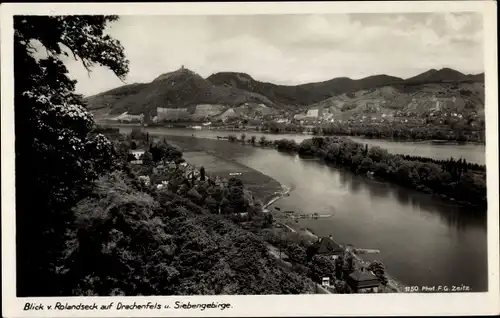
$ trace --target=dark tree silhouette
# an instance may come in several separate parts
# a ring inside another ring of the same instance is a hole
[[[95,64],[107,66],[122,80],[128,71],[128,62],[125,58],[121,44],[103,33],[108,23],[117,20],[117,16],[14,16],[15,123],[16,179],[17,273],[17,296],[53,296],[62,290],[60,283],[55,277],[59,268],[58,261],[64,242],[63,237],[66,225],[72,217],[68,210],[79,199],[83,196],[89,183],[109,167],[112,154],[111,143],[101,134],[89,135],[94,123],[80,95],[75,94],[75,82],[68,77],[68,72],[61,59],[63,55],[77,57],[88,71]],[[47,53],[47,57],[36,59],[33,54],[38,50]]]
[[[201,181],[205,181],[206,176],[205,175],[205,169],[206,168],[202,167],[200,169],[200,179]]]

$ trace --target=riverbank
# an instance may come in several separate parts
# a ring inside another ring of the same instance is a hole
[[[183,156],[186,161],[199,169],[203,166],[209,174],[217,175],[224,179],[228,179],[232,177],[236,177],[242,181],[245,186],[254,196],[263,205],[273,200],[278,192],[282,191],[281,184],[274,179],[260,172],[238,163],[236,161],[228,159],[212,150],[207,149],[206,145],[198,139],[187,137],[171,137],[168,142],[183,151]]]
[[[154,128],[177,129],[186,129],[194,132],[207,131],[211,131],[247,133],[254,133],[270,135],[302,135],[320,137],[347,137],[355,139],[364,139],[374,141],[382,141],[402,143],[417,143],[441,145],[463,145],[468,144],[485,146],[486,144],[485,140],[479,140],[437,139],[433,137],[425,139],[419,138],[396,138],[392,137],[384,138],[362,134],[319,134],[312,131],[305,130],[303,131],[293,131],[281,130],[276,132],[269,129],[258,129],[250,127],[239,128],[228,126],[202,126],[198,123],[172,124],[149,124],[145,125],[140,123],[122,123],[111,121],[96,121],[97,124],[101,126],[116,127],[145,127]],[[193,126],[200,127],[198,128],[193,128]]]
[[[486,161],[485,150],[485,146],[472,143],[468,143],[459,145],[452,145],[446,144],[440,145],[427,142],[408,142],[404,141],[398,142],[391,140],[371,138],[352,137],[345,137],[371,147],[376,146],[386,149],[393,154],[427,157],[437,160],[447,160],[451,158],[460,159],[464,159],[468,162],[484,165]],[[182,128],[148,127],[141,128],[151,135],[174,136],[187,136],[214,140],[221,139],[227,139],[229,135],[241,135],[241,133],[219,130],[197,130]],[[245,135],[254,135],[258,140],[263,137],[268,140],[292,139],[299,143],[306,139],[311,138],[311,135],[287,133],[288,134],[280,134],[257,132],[249,132]],[[122,125],[110,125],[105,127],[118,129],[122,133],[129,134],[134,129],[140,128],[140,126]]]
[[[247,141],[243,135],[239,140],[236,136],[229,136],[228,141],[274,149],[283,152],[321,159],[327,164],[331,164],[347,169],[353,173],[386,182],[390,182],[429,194],[438,196],[462,205],[467,205],[486,210],[486,167],[478,164],[469,163],[464,160],[436,160],[429,158],[404,155],[392,154],[378,146],[373,147],[353,141],[348,138],[333,137],[329,138],[317,137],[306,139],[299,143],[293,140],[284,139],[278,140],[270,140],[262,139],[257,142],[252,136]]]

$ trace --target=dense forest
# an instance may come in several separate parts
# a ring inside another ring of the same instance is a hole
[[[405,155],[391,154],[386,150],[379,147],[372,147],[356,142],[344,137],[314,137],[303,141],[299,144],[292,140],[285,139],[270,141],[263,136],[258,142],[254,136],[247,139],[243,134],[239,140],[236,136],[229,136],[229,142],[242,141],[269,147],[273,147],[280,151],[292,152],[300,155],[320,157],[329,163],[340,165],[355,173],[382,179],[407,187],[429,193],[443,196],[464,203],[483,207],[487,206],[486,191],[486,166],[469,163],[462,159],[437,160]]]

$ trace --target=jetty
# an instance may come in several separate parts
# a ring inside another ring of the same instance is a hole
[[[323,214],[313,213],[305,214],[303,213],[295,215],[295,211],[290,210],[286,210],[282,212],[288,217],[292,219],[312,219],[325,218],[329,218],[333,216],[333,214]],[[280,211],[282,210],[279,207],[275,207],[275,210]]]
[[[301,214],[294,216],[296,215],[291,215],[289,216],[293,219],[303,219],[310,218],[314,219],[323,218],[329,218],[333,216],[332,214],[323,214],[313,213],[311,214]]]

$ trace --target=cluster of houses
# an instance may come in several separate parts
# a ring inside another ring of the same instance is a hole
[[[184,177],[190,180],[194,179],[196,180],[200,180],[201,176],[200,170],[189,164],[184,162],[177,164],[173,161],[168,161],[153,167],[153,173],[157,174],[167,170],[180,169],[182,172]],[[130,163],[136,165],[143,165],[143,157],[146,151],[145,149],[137,149],[135,150],[130,150],[128,155],[131,155],[130,159]],[[226,184],[226,180],[223,179],[218,176],[213,177],[213,182],[218,186],[222,186]],[[140,176],[139,179],[147,185],[150,185],[150,178],[147,176]],[[155,186],[160,189],[168,185],[168,181],[163,181],[159,184]],[[211,177],[207,176],[206,177],[207,180],[212,179]]]
[[[361,264],[360,268],[356,268],[345,280],[347,284],[353,292],[358,293],[377,292],[380,284],[379,280],[374,273],[368,270]],[[329,257],[335,260],[336,259],[350,253],[349,249],[343,248],[333,241],[332,236],[328,237],[319,237],[317,241],[307,249],[307,254],[309,259],[316,255],[321,255]],[[323,285],[328,288],[329,280],[324,280]]]

